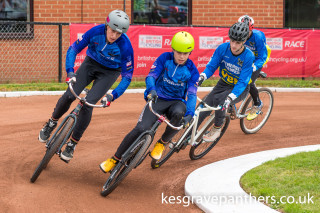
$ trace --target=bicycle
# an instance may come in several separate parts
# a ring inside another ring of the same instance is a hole
[[[150,101],[146,104],[149,106],[150,111],[158,117],[158,120],[155,122],[150,130],[147,130],[140,134],[140,135],[122,156],[120,161],[117,164],[114,169],[110,171],[110,175],[109,177],[103,186],[100,193],[102,196],[106,196],[110,194],[128,174],[133,169],[137,168],[142,162],[149,154],[148,150],[153,141],[155,135],[158,128],[163,121],[172,128],[178,130],[182,129],[183,125],[178,127],[174,126],[166,120],[165,116],[159,114],[153,110],[152,105],[152,101]]]
[[[70,162],[65,160],[60,157],[61,151],[62,148],[70,137],[76,124],[79,113],[83,106],[85,104],[91,107],[103,108],[107,106],[103,105],[95,105],[87,102],[85,97],[79,97],[74,91],[72,85],[74,82],[74,80],[70,80],[68,83],[71,92],[76,98],[80,100],[74,110],[68,115],[64,119],[52,136],[45,146],[46,150],[45,154],[43,158],[34,172],[30,180],[33,184],[37,179],[41,173],[47,166],[49,162],[56,153],[60,158],[62,160],[67,163]],[[84,91],[87,96],[89,90],[85,89]]]
[[[258,88],[260,99],[264,104],[257,118],[250,121],[246,119],[254,104],[252,98],[249,93],[239,104],[238,110],[236,104],[231,105],[228,110],[225,117],[220,136],[214,142],[206,142],[202,140],[202,136],[208,133],[212,130],[214,122],[214,111],[221,109],[218,107],[210,107],[198,97],[199,104],[197,106],[193,120],[188,128],[184,131],[178,133],[169,143],[162,156],[159,160],[151,160],[151,167],[154,169],[158,168],[162,165],[175,153],[185,149],[187,145],[191,145],[189,156],[191,160],[196,160],[201,158],[207,154],[218,142],[222,137],[227,129],[231,120],[240,119],[240,126],[242,131],[246,134],[252,134],[256,133],[264,126],[271,114],[274,100],[272,91],[267,88]],[[206,117],[202,123],[198,128],[197,126],[199,114],[204,111],[211,111],[210,115]],[[259,77],[266,77],[266,73],[261,72]]]

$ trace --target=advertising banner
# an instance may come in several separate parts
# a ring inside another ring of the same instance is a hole
[[[161,53],[171,51],[171,40],[174,34],[180,31],[186,31],[192,34],[195,40],[195,48],[190,57],[197,67],[200,73],[205,69],[206,65],[217,47],[221,44],[229,41],[228,34],[229,28],[205,27],[170,27],[156,26],[134,25],[129,28],[127,34],[131,41],[134,51],[134,76],[146,76],[155,60]],[[267,43],[272,50],[269,62],[264,66],[263,71],[267,73],[269,77],[320,77],[320,30],[303,30],[281,29],[256,29],[262,31],[266,34]],[[79,38],[89,29],[95,26],[94,24],[70,24],[70,45]],[[77,57],[75,65],[75,70],[79,67],[85,56],[85,49]],[[219,75],[216,71],[215,75]]]

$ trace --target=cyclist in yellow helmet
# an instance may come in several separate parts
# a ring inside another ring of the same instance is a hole
[[[171,42],[172,52],[165,52],[160,55],[153,64],[147,77],[146,78],[146,89],[144,94],[145,100],[152,100],[154,103],[153,108],[157,113],[166,115],[170,121],[171,124],[178,126],[182,123],[186,126],[191,120],[195,112],[196,102],[197,84],[199,76],[199,73],[194,63],[188,58],[194,48],[194,40],[191,34],[182,30],[174,35]],[[143,131],[151,129],[152,125],[156,122],[157,118],[146,105],[144,107],[137,123],[133,130],[127,134],[118,148],[114,156],[101,163],[100,167],[103,172],[110,172],[120,160],[122,155],[138,137]],[[168,143],[178,131],[168,126],[167,127],[161,138],[159,139],[151,153],[151,157],[157,160],[160,158]]]

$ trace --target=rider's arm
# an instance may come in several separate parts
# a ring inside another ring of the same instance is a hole
[[[194,64],[191,71],[190,70],[191,76],[192,76],[188,82],[187,96],[186,109],[187,107],[186,111],[185,116],[189,115],[193,116],[194,115],[197,99],[197,82],[199,77],[199,73]]]
[[[77,39],[69,48],[67,52],[66,59],[66,69],[67,73],[72,72],[74,72],[74,65],[76,58],[77,54],[81,52],[85,47],[87,47],[90,41],[90,36],[94,31],[94,29],[92,28],[84,34],[82,35],[82,39]]]
[[[123,51],[121,65],[121,76],[122,78],[119,84],[112,92],[113,97],[113,101],[120,97],[125,91],[128,87],[130,85],[134,69],[134,59],[133,50],[131,44],[127,43],[126,48],[122,48],[126,51]]]
[[[232,100],[235,100],[238,96],[242,94],[242,93],[245,89],[250,81],[253,70],[253,68],[254,54],[250,51],[248,51],[242,67],[240,75],[238,80],[229,96]]]
[[[225,43],[223,44],[221,44],[215,51],[213,55],[210,60],[206,66],[205,70],[200,74],[203,76],[204,76],[205,80],[211,77],[218,68],[222,59],[222,54],[224,51],[226,47]]]
[[[146,93],[149,93],[149,91],[154,90],[156,90],[155,83],[156,81],[163,71],[164,67],[164,63],[166,60],[167,54],[165,53],[159,56],[153,64],[148,75],[145,80],[146,84]]]
[[[263,67],[263,66],[266,62],[268,55],[268,51],[266,45],[266,39],[264,33],[260,31],[259,30],[257,34],[256,32],[256,47],[258,55],[255,59],[254,66],[255,64],[256,70],[258,70]]]

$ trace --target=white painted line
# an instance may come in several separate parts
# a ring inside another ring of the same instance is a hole
[[[200,168],[192,172],[187,178],[185,184],[185,194],[188,196],[192,196],[199,199],[194,199],[193,202],[201,209],[206,212],[223,213],[244,213],[242,212],[251,213],[255,213],[259,212],[268,213],[272,213],[276,211],[261,203],[257,202],[242,189],[239,182],[242,175],[253,168],[258,166],[267,161],[273,160],[280,157],[284,157],[290,155],[300,152],[320,150],[320,145],[311,145],[309,146],[304,146],[271,150],[248,154],[216,162]],[[225,198],[229,198],[227,203]],[[232,198],[234,198],[234,202],[232,202]]]
[[[15,92],[0,92],[0,97],[18,97],[25,96],[44,95],[61,95],[66,91],[19,91]],[[276,92],[320,92],[320,88],[273,88],[268,87],[271,91]],[[127,93],[142,93],[146,90],[144,89],[128,89],[124,92]],[[197,89],[200,92],[212,91],[212,87],[201,87]],[[112,91],[111,89],[110,92]]]

